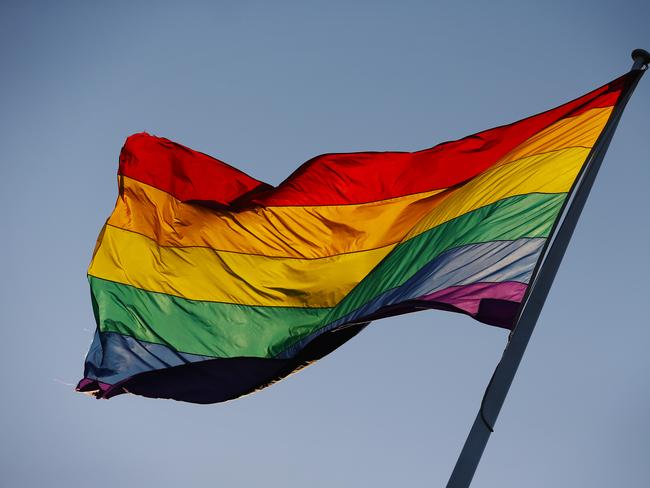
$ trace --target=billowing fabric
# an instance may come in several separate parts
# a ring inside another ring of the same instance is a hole
[[[120,154],[117,205],[100,233],[88,273],[97,328],[77,390],[105,399],[125,392],[202,403],[225,401],[257,390],[324,356],[357,334],[373,319],[429,308],[461,312],[489,325],[511,329],[542,251],[577,177],[629,81],[628,74],[567,104],[520,121],[417,152],[373,152],[321,155],[305,163],[277,187],[263,183],[218,160],[168,140],[142,133],[129,136]]]

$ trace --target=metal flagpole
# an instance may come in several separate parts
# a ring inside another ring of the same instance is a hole
[[[650,53],[641,49],[637,49],[632,52],[633,65],[631,69],[635,74],[627,91],[615,107],[610,118],[593,148],[579,176],[573,192],[568,198],[557,232],[551,234],[547,251],[540,259],[537,269],[533,271],[532,279],[528,294],[502,356],[488,385],[479,411],[448,482],[447,488],[465,488],[469,487],[486,445],[519,365],[555,276],[608,147],[624,109],[638,82],[650,63]]]

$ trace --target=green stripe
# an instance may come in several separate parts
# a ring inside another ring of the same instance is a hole
[[[289,340],[306,336],[320,325],[330,309],[250,306],[191,300],[164,294],[142,290],[129,286],[89,276],[96,321],[101,332],[117,332],[141,340],[164,345],[181,352],[218,357],[271,357],[275,355],[270,349]]]
[[[359,308],[369,301],[386,291],[402,285],[414,275],[418,270],[441,254],[451,249],[467,245],[499,240],[504,241],[525,238],[547,237],[566,197],[566,193],[559,194],[529,194],[507,198],[468,213],[442,224],[399,245],[338,304],[329,320],[334,321]]]
[[[533,194],[511,197],[471,212],[438,226],[399,245],[347,296],[333,309],[317,308],[251,306],[189,300],[164,294],[147,291],[89,276],[93,299],[93,305],[99,329],[103,332],[118,332],[141,340],[165,345],[179,351],[217,357],[271,357],[330,322],[346,315],[382,293],[403,284],[423,266],[445,251],[461,246],[499,240],[512,240],[529,237],[547,237],[566,195],[562,194]]]

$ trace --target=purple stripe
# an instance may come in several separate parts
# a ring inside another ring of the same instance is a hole
[[[87,393],[92,395],[98,398],[103,397],[108,391],[112,389],[114,385],[111,385],[94,379],[88,378],[83,378],[78,384],[76,388],[77,391]]]
[[[482,282],[466,285],[449,287],[421,297],[417,300],[433,304],[452,307],[457,311],[465,313],[482,322],[507,328],[512,328],[514,320],[527,288],[527,284],[515,281],[498,282]]]
[[[494,299],[511,301],[519,303],[521,302],[528,285],[526,284],[514,281],[494,283],[475,283],[468,285],[454,286],[420,297],[419,300],[442,302],[453,306],[473,315],[478,314],[480,302],[483,299]]]

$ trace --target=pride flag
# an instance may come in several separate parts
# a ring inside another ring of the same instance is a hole
[[[631,82],[628,74],[560,107],[510,124],[417,152],[368,152],[321,155],[303,164],[281,184],[274,188],[218,160],[168,140],[141,133],[128,138],[121,152],[118,175],[119,196],[114,210],[101,231],[88,272],[97,330],[85,362],[85,375],[76,389],[106,399],[124,392],[201,403],[225,401],[259,389],[324,356],[357,334],[373,319],[424,309],[440,309],[464,313],[484,323],[511,329],[535,268],[571,189],[619,99]]]

